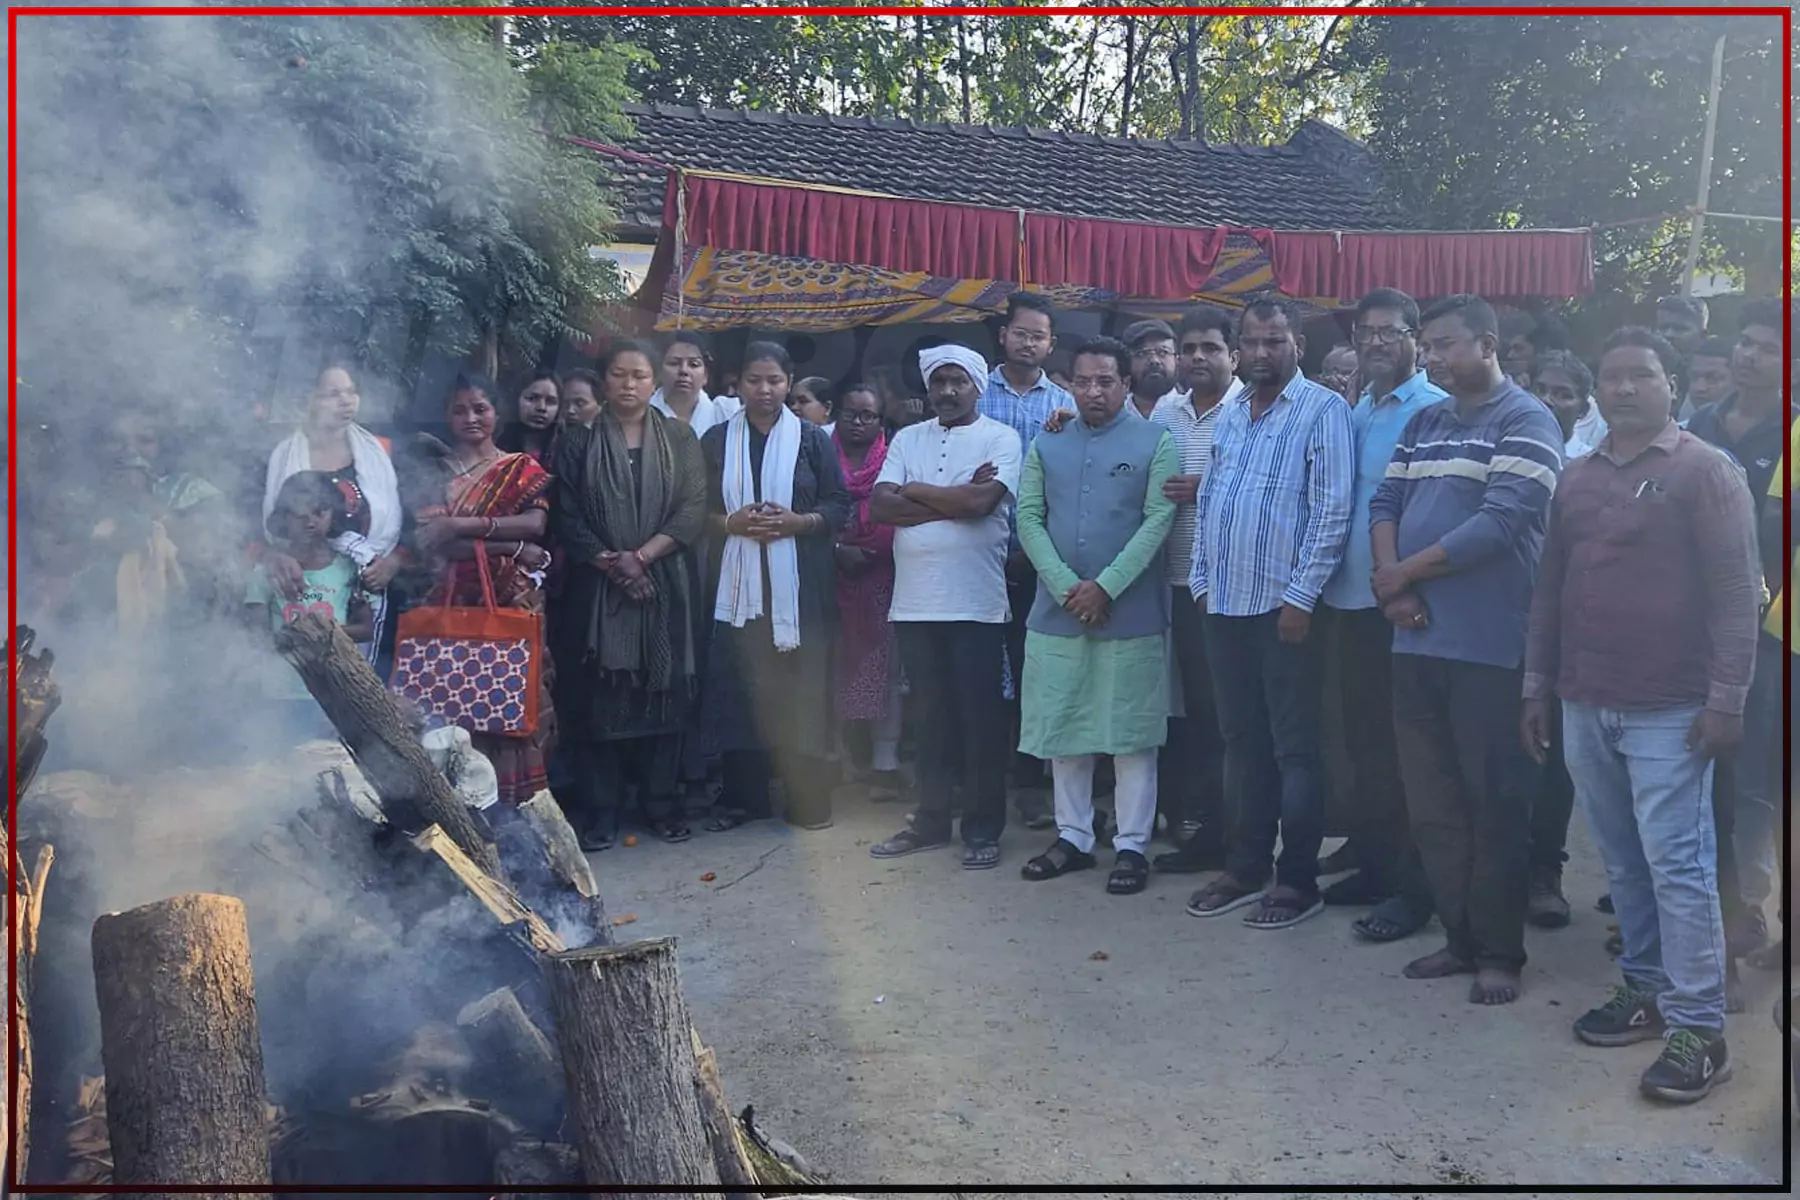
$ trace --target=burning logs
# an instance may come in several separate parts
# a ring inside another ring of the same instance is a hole
[[[93,952],[106,1082],[106,1109],[117,1184],[220,1185],[222,1197],[232,1186],[267,1186],[270,1182],[269,1128],[246,916],[242,903],[233,897],[189,894],[100,918],[93,929]]]
[[[567,1083],[569,1103],[586,1182],[593,1185],[674,1184],[716,1189],[721,1183],[696,1092],[696,1065],[690,1020],[681,991],[672,938],[614,947],[597,947],[555,955],[546,965]],[[718,1194],[714,1192],[673,1193],[693,1198]]]
[[[16,879],[17,958],[11,963],[10,1000],[16,1036],[14,1109],[7,1112],[8,1097],[0,1094],[0,1135],[21,1178],[29,1162],[29,1119],[32,1100],[33,1068],[30,1011],[32,977],[47,878],[55,851],[48,843],[39,847],[29,877],[24,868],[22,847],[8,845],[5,828],[0,825],[0,863],[11,863],[11,877]],[[46,725],[61,703],[61,691],[51,675],[55,657],[47,650],[33,653],[37,634],[29,626],[19,626],[14,632],[16,667],[13,679],[15,722],[14,731],[15,764],[13,794],[14,808],[30,786],[47,749]]]
[[[434,765],[379,678],[342,630],[329,619],[310,614],[285,627],[277,640],[282,653],[296,669],[379,796],[387,819],[403,832],[416,833],[431,824],[437,824],[474,863],[496,879],[503,878],[495,848],[483,838],[466,805]]]

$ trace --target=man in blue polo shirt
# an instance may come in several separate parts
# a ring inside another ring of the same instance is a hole
[[[1393,669],[1395,729],[1412,830],[1447,937],[1446,948],[1407,965],[1406,976],[1420,980],[1474,973],[1469,1002],[1493,1006],[1517,1000],[1525,954],[1523,931],[1527,904],[1530,816],[1538,771],[1517,739],[1527,618],[1551,500],[1562,465],[1563,438],[1549,408],[1506,378],[1499,363],[1499,325],[1492,307],[1478,296],[1457,295],[1438,302],[1421,316],[1426,370],[1452,398],[1421,410],[1408,424],[1370,509],[1374,592],[1395,629]]]
[[[1392,676],[1393,629],[1371,587],[1370,503],[1386,474],[1401,434],[1416,413],[1448,397],[1418,366],[1419,309],[1412,297],[1391,288],[1379,288],[1364,296],[1355,309],[1352,333],[1359,375],[1367,384],[1350,415],[1358,456],[1350,528],[1342,562],[1322,592],[1320,616],[1331,632],[1323,639],[1337,654],[1347,748],[1353,769],[1353,791],[1348,833],[1358,872],[1324,889],[1326,904],[1375,906],[1352,927],[1368,941],[1391,942],[1419,931],[1432,915],[1431,895],[1411,839],[1395,740]]]

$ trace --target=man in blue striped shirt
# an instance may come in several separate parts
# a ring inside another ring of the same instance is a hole
[[[1428,374],[1451,398],[1425,409],[1408,422],[1370,507],[1373,591],[1395,628],[1392,669],[1396,740],[1412,830],[1447,938],[1447,947],[1406,966],[1407,977],[1424,979],[1474,973],[1470,1003],[1507,1004],[1519,995],[1527,898],[1531,808],[1540,777],[1518,739],[1526,627],[1550,503],[1561,470],[1563,437],[1546,405],[1507,379],[1499,361],[1499,325],[1492,307],[1478,296],[1460,295],[1441,300],[1422,315],[1420,340]]]
[[[1285,301],[1264,298],[1247,305],[1238,331],[1239,367],[1248,388],[1222,405],[1215,427],[1210,464],[1196,501],[1196,535],[1189,591],[1206,614],[1204,633],[1226,752],[1226,792],[1237,813],[1227,872],[1196,894],[1187,909],[1194,916],[1212,916],[1255,904],[1244,924],[1261,929],[1287,928],[1321,909],[1316,862],[1323,835],[1323,785],[1320,749],[1320,677],[1316,639],[1309,637],[1312,612],[1344,552],[1356,476],[1349,406],[1340,395],[1301,376],[1298,365],[1303,343],[1299,314]],[[1273,855],[1278,835],[1283,849],[1278,862]]]
[[[1026,454],[1054,411],[1075,409],[1072,394],[1052,382],[1042,367],[1055,349],[1054,308],[1046,299],[1027,293],[1015,293],[1010,299],[997,336],[1002,363],[991,371],[977,405],[979,414],[1008,425],[1021,436],[1021,453]],[[1019,678],[1022,669],[1027,619],[1037,595],[1037,574],[1017,541],[1016,514],[1008,503],[1013,532],[1009,542],[1006,576],[1013,617],[1006,634],[1013,690],[1010,706],[1015,727],[1019,716]],[[1043,763],[1021,752],[1015,752],[1012,771],[1014,785],[1020,789],[1018,812],[1027,829],[1045,828],[1055,823],[1049,814]]]

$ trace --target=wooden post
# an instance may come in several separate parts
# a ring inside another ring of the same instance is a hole
[[[97,919],[92,941],[106,1083],[106,1109],[117,1184],[219,1185],[221,1198],[233,1187],[270,1185],[269,1129],[245,907],[234,897],[191,893]]]
[[[593,1185],[623,1186],[657,1184],[718,1188],[720,1179],[699,1107],[691,1023],[681,991],[673,938],[609,947],[595,947],[556,955],[546,965],[567,1083],[568,1103],[586,1180]],[[717,1192],[667,1193],[699,1200]]]
[[[430,824],[437,824],[476,865],[496,879],[504,879],[494,847],[483,837],[465,805],[430,759],[375,672],[335,622],[310,614],[285,627],[277,643],[329,718],[382,803],[387,820],[406,833],[417,833]]]

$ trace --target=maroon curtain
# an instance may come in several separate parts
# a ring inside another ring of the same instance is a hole
[[[1470,292],[1493,297],[1572,297],[1593,291],[1592,235],[1586,231],[1550,231],[1426,233],[1355,233],[1264,231],[1254,233],[1270,258],[1277,286],[1289,296],[1354,300],[1378,286],[1394,287],[1420,298]]]
[[[1025,221],[1028,281],[1045,286],[1071,285],[1104,288],[1125,296],[1185,298],[1202,292],[1228,235],[1225,227],[1195,228],[1076,218],[1044,214],[1027,214]]]
[[[950,278],[1017,280],[1019,260],[1018,214],[1012,210],[868,196],[689,175],[686,181],[686,243],[872,266],[901,271],[921,271]],[[675,212],[675,178],[672,174],[664,222],[672,222]]]
[[[1124,296],[1184,299],[1204,291],[1229,230],[1088,219],[994,208],[828,191],[787,184],[684,176],[685,243],[925,273],[952,279],[1021,280],[1041,286],[1081,286],[1105,289]],[[1288,296],[1353,301],[1374,287],[1391,285],[1420,298],[1467,291],[1495,297],[1573,297],[1593,290],[1592,236],[1586,231],[1411,233],[1286,232],[1257,229],[1247,231],[1269,255],[1277,287]],[[673,228],[677,212],[677,177],[672,172],[665,203],[665,226]],[[655,267],[669,270],[669,256],[660,246]]]

